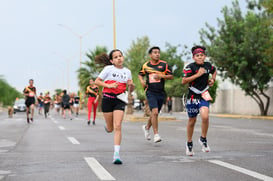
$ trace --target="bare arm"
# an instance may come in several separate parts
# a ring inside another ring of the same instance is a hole
[[[107,84],[104,82],[103,81],[101,78],[97,77],[95,81],[95,84],[102,87],[111,88],[115,88],[118,86],[118,82],[117,84],[116,82],[111,84]]]
[[[199,68],[198,72],[195,74],[189,77],[183,77],[182,80],[182,84],[186,84],[190,82],[191,82],[197,78],[201,76],[205,73],[205,69],[203,68]]]
[[[214,82],[215,84],[216,76],[216,71],[212,74],[212,78],[210,79],[209,80],[209,86],[213,86]]]
[[[143,88],[147,87],[146,86],[146,84],[143,77],[144,76],[138,75],[138,77],[140,81]]]
[[[130,92],[134,91],[135,85],[134,87],[133,80],[128,80],[128,82],[127,82]]]

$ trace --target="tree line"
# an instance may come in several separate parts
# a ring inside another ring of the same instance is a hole
[[[237,85],[249,96],[256,101],[260,108],[260,115],[266,115],[270,106],[270,96],[265,93],[273,76],[273,13],[273,0],[247,0],[247,11],[244,15],[240,8],[238,0],[234,0],[231,7],[226,6],[222,8],[223,19],[218,18],[218,27],[213,27],[206,23],[204,28],[199,31],[201,44],[207,48],[209,60],[216,65],[218,71],[223,79],[229,79],[233,84]],[[181,84],[181,80],[185,63],[191,58],[191,54],[187,46],[173,45],[166,43],[164,51],[161,51],[161,59],[167,61],[173,70],[174,80],[170,81],[166,81],[165,87],[167,96],[181,97],[187,91],[187,87]],[[139,99],[145,99],[145,94],[138,80],[138,73],[142,64],[149,59],[147,51],[150,46],[150,39],[145,36],[133,41],[129,49],[124,53],[125,59],[125,66],[131,69],[134,82],[136,86],[135,90]],[[106,47],[97,47],[92,52],[91,50],[86,54],[89,59],[82,64],[86,65],[78,70],[79,84],[83,91],[87,85],[90,78],[95,79],[103,68],[95,62],[95,56],[109,51]],[[214,87],[209,89],[215,101],[217,85],[217,82]]]

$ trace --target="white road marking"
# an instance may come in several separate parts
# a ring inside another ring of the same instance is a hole
[[[209,162],[225,167],[242,173],[253,177],[259,179],[266,181],[273,181],[273,178],[256,172],[242,168],[243,167],[240,167],[224,162],[217,160],[208,160]]]
[[[4,177],[5,176],[0,176],[0,180],[2,180]]]
[[[61,130],[65,130],[66,129],[62,126],[59,126],[57,127]]]
[[[73,144],[80,144],[80,143],[76,138],[72,137],[67,137],[69,141]]]
[[[52,121],[56,124],[60,123],[57,121],[56,121]]]
[[[100,163],[93,157],[86,157],[84,158],[86,162],[87,162],[89,166],[97,176],[100,180],[116,180]]]

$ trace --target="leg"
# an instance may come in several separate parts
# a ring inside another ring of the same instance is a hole
[[[158,108],[153,108],[151,112],[151,121],[154,133],[154,134],[158,134]]]
[[[93,121],[95,121],[96,117],[96,111],[98,104],[98,102],[97,102],[93,104]]]
[[[30,106],[31,110],[31,117],[33,120],[34,110],[34,104],[33,104]]]
[[[88,121],[90,121],[91,114],[93,101],[91,96],[90,98],[89,96],[87,105],[88,109]]]
[[[103,113],[105,121],[106,121],[106,128],[108,132],[112,132],[114,128],[113,123],[113,112],[107,112]]]
[[[120,110],[115,110],[113,113],[114,130],[114,145],[120,145],[121,141],[121,124],[123,119],[124,113],[124,111]]]
[[[191,117],[193,118],[190,117],[188,121],[187,128],[187,140],[188,142],[192,142],[192,138],[194,130],[194,128],[196,121],[196,117]]]
[[[209,126],[209,108],[204,106],[200,108],[200,113],[202,121],[201,130],[202,131],[201,136],[204,138],[206,138]]]
[[[26,110],[27,119],[29,119],[29,114],[30,106],[29,108],[27,105]]]

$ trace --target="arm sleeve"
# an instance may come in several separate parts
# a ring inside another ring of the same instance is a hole
[[[184,68],[183,73],[183,77],[189,77],[193,75],[193,72],[190,65],[188,65]]]
[[[106,78],[109,71],[108,72],[109,66],[107,66],[105,67],[104,68],[100,73],[98,76],[100,79],[105,80],[105,78]]]
[[[144,65],[143,64],[139,72],[139,75],[144,76],[146,74],[144,69]],[[146,63],[145,62],[145,64],[146,64]]]

